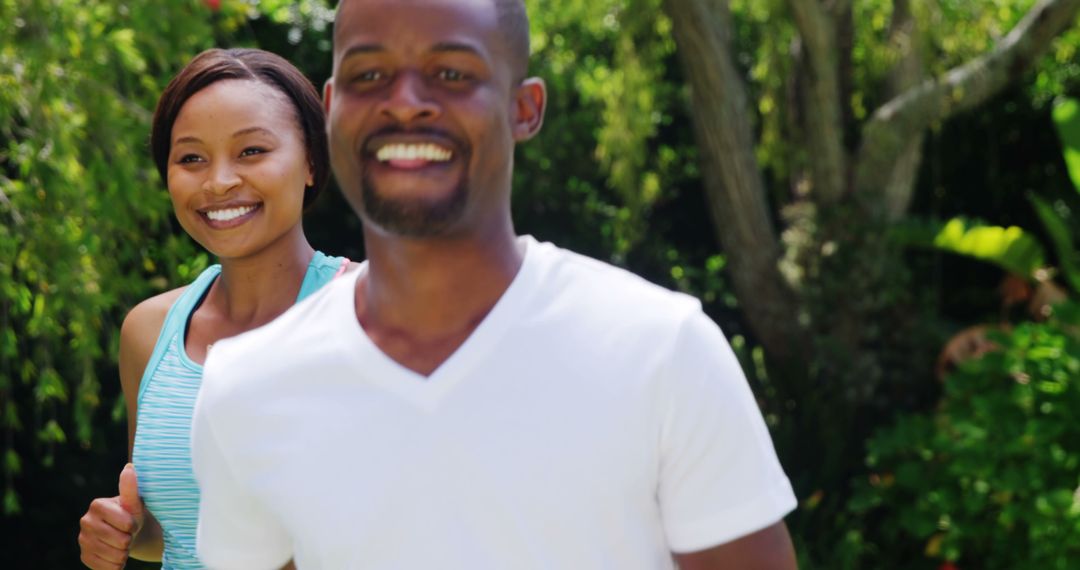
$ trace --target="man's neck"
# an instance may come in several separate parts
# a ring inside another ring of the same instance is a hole
[[[456,238],[407,239],[365,232],[365,241],[368,259],[368,272],[359,280],[356,295],[356,315],[368,335],[382,351],[402,365],[424,375],[429,375],[460,346],[483,320],[510,286],[524,259],[524,246],[518,243],[510,227],[493,235],[471,236]]]

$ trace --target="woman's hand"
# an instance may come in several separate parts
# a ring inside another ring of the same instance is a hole
[[[124,468],[119,477],[119,494],[114,497],[95,499],[80,521],[80,533],[78,539],[81,552],[81,561],[88,567],[95,570],[118,570],[124,567],[134,540],[144,523],[143,504],[138,495],[137,478],[134,466],[129,463]]]

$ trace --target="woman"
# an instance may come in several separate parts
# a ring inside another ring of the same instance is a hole
[[[80,544],[83,563],[94,569],[121,568],[129,555],[146,560],[161,560],[165,569],[201,568],[195,554],[198,492],[191,468],[189,443],[191,416],[206,355],[216,341],[263,325],[346,269],[349,261],[312,250],[301,225],[302,212],[324,186],[329,175],[323,108],[316,89],[294,66],[272,53],[249,49],[213,50],[198,55],[172,80],[160,98],[153,120],[151,140],[152,155],[169,191],[177,219],[190,236],[221,260],[187,286],[145,300],[129,312],[121,328],[120,374],[129,417],[129,453],[134,463],[121,472],[119,496],[95,499],[81,521]]]

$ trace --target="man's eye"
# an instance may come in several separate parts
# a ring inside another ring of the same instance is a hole
[[[243,157],[261,154],[267,152],[265,148],[259,147],[247,147],[239,154]]]
[[[381,71],[375,70],[369,70],[357,74],[353,77],[353,81],[366,82],[370,82],[379,80],[384,77]]]
[[[443,69],[438,72],[437,77],[442,80],[452,82],[464,81],[469,78],[466,74],[456,69]]]

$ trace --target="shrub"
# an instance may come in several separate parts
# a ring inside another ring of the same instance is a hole
[[[890,568],[935,568],[955,564],[955,568],[1075,568],[1080,556],[1080,408],[1080,304],[1069,303],[1055,307],[1055,314],[1045,323],[1025,323],[993,337],[1001,348],[966,363],[945,380],[941,402],[932,413],[901,416],[896,424],[877,433],[868,443],[869,480],[858,481],[849,507],[854,524],[844,548],[859,567]]]

